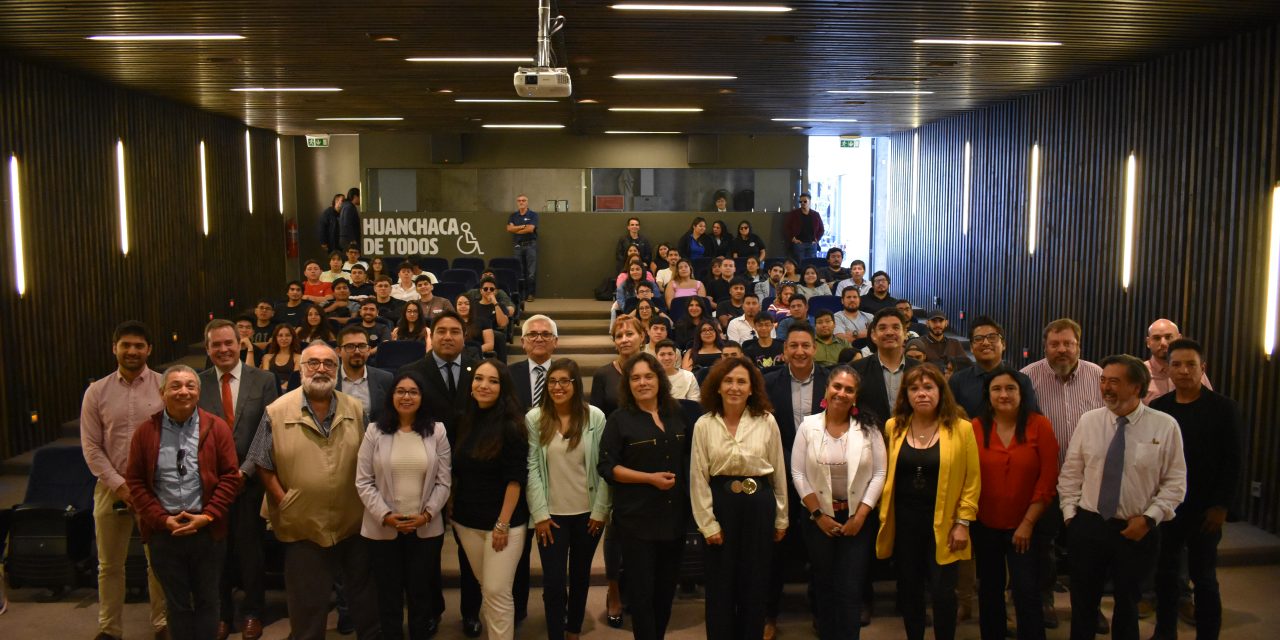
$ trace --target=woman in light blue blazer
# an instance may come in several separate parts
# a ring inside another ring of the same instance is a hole
[[[578,638],[584,617],[592,560],[611,507],[611,490],[596,470],[600,439],[606,419],[600,410],[588,404],[584,393],[578,365],[572,359],[557,359],[547,368],[546,389],[538,405],[525,415],[529,436],[528,478],[526,493],[531,522],[536,532],[543,572],[547,637],[554,640]]]
[[[403,638],[404,608],[407,599],[410,636],[417,639],[430,636],[440,616],[430,595],[440,580],[440,560],[444,529],[443,509],[451,491],[451,452],[444,425],[431,416],[423,399],[427,385],[417,373],[402,373],[396,376],[380,419],[369,425],[358,454],[356,485],[365,510],[360,534],[369,544],[378,590],[379,612],[383,638],[398,640]]]

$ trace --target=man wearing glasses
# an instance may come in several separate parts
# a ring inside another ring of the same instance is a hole
[[[284,570],[291,635],[295,640],[324,639],[330,592],[336,574],[340,571],[349,608],[360,640],[379,637],[376,588],[370,576],[371,557],[359,535],[364,509],[355,487],[356,460],[368,420],[360,400],[334,389],[341,365],[336,351],[324,344],[311,344],[301,354],[301,386],[269,404],[242,469],[246,475],[259,473],[267,495],[268,517],[276,537],[286,546]]]
[[[958,370],[951,376],[948,383],[958,404],[962,406],[969,416],[981,416],[983,391],[990,377],[989,372],[1004,364],[1003,357],[1006,348],[1002,328],[992,317],[980,316],[973,321],[969,331],[969,338],[976,365]],[[1025,373],[1017,372],[1022,388],[1027,389],[1030,394],[1022,400],[1029,411],[1040,413],[1040,410],[1033,385]]]
[[[811,196],[808,192],[800,194],[799,207],[789,212],[784,224],[784,235],[789,239],[792,258],[801,264],[804,259],[816,257],[820,241],[825,232],[824,226],[820,216],[810,209]]]
[[[524,410],[537,406],[546,389],[547,368],[551,365],[551,360],[558,344],[558,329],[556,323],[546,315],[537,314],[524,321],[522,328],[522,346],[528,359],[511,366],[511,374],[515,385],[515,389]]]
[[[350,326],[343,329],[338,336],[339,345],[338,349],[342,365],[337,380],[337,390],[347,394],[359,400],[371,422],[378,421],[385,407],[387,396],[390,392],[394,375],[388,371],[366,366],[370,351],[370,344],[367,332],[360,326]]]

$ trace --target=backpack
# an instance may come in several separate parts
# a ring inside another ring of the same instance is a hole
[[[601,301],[610,301],[615,299],[617,289],[614,285],[614,279],[606,277],[594,290],[594,299]]]

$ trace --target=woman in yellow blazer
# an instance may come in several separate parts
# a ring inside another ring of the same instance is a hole
[[[938,640],[952,640],[956,634],[956,561],[970,558],[968,524],[976,518],[980,486],[980,471],[977,446],[971,427],[937,367],[927,364],[905,371],[895,402],[892,418],[885,426],[889,442],[889,461],[881,501],[881,524],[876,543],[878,558],[895,557],[898,573],[898,598],[908,640],[923,640],[926,625],[924,597],[927,588],[932,595],[934,636]]]

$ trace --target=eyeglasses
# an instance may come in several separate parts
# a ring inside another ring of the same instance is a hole
[[[397,388],[393,392],[396,397],[413,398],[421,396],[421,392],[416,389],[401,389]]]
[[[335,370],[339,364],[335,361],[329,360],[320,360],[312,359],[301,362],[301,364],[309,370],[314,371],[322,369]]]
[[[185,459],[186,449],[178,449],[177,454],[177,471],[180,477],[185,477],[187,470],[185,463]]]
[[[978,336],[972,336],[971,342],[975,344],[987,343],[988,344],[998,344],[1002,338],[1000,334],[994,333]]]
[[[570,387],[574,381],[574,378],[549,378],[546,384],[550,387]]]
[[[343,350],[347,352],[364,352],[369,350],[370,345],[366,343],[361,343],[357,344],[353,343],[354,344],[345,344],[340,347]]]
[[[707,328],[703,328],[700,333],[715,333],[715,329],[708,327]]]
[[[496,287],[484,287],[480,290],[483,292],[492,292],[496,291]]]
[[[533,341],[547,341],[557,336],[549,332],[532,332],[523,334],[527,338]]]

